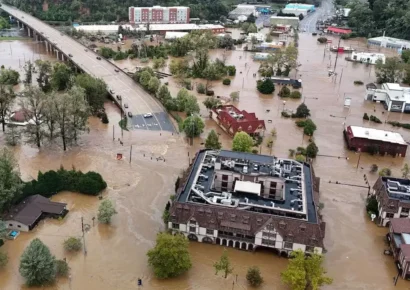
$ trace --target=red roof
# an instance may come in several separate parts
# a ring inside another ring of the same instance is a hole
[[[390,220],[393,233],[398,234],[406,233],[410,233],[410,219],[408,218],[392,218]]]
[[[265,123],[263,120],[259,120],[254,113],[249,113],[244,110],[241,111],[232,105],[225,105],[227,106],[222,106],[217,109],[214,109],[214,111],[217,115],[219,120],[224,127],[232,130],[233,134],[235,134],[242,131],[251,134],[255,133],[259,129],[265,129]]]
[[[26,120],[26,116],[31,113],[30,112],[25,110],[26,109],[20,109],[14,112],[13,112],[10,118],[12,121],[19,122],[25,122]]]
[[[327,30],[335,33],[344,34],[348,34],[352,33],[352,30],[348,29],[344,29],[335,27],[328,27]]]

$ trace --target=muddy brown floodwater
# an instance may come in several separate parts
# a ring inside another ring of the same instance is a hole
[[[14,148],[23,178],[27,180],[36,177],[38,172],[58,168],[62,165],[68,168],[74,167],[83,171],[94,170],[101,173],[109,185],[103,196],[116,202],[118,212],[111,225],[93,224],[99,202],[97,198],[68,192],[58,193],[52,200],[67,202],[70,212],[64,220],[44,220],[31,233],[23,233],[14,241],[8,241],[3,248],[11,258],[8,266],[0,272],[0,289],[26,289],[18,270],[19,259],[24,249],[33,238],[39,237],[59,259],[66,258],[71,268],[71,279],[61,279],[55,285],[40,289],[85,289],[90,290],[135,289],[138,277],[143,279],[144,289],[178,290],[183,289],[249,289],[244,278],[247,268],[252,265],[259,265],[266,283],[260,289],[287,289],[280,283],[280,272],[286,267],[287,261],[268,252],[253,253],[228,249],[234,268],[234,274],[225,279],[214,275],[212,264],[222,254],[223,247],[197,243],[189,243],[194,267],[182,277],[165,281],[156,280],[147,265],[146,251],[153,246],[156,233],[164,228],[160,217],[169,195],[173,193],[175,177],[188,165],[188,151],[192,154],[201,147],[206,134],[212,129],[219,131],[224,147],[230,148],[231,140],[207,117],[208,113],[202,105],[201,113],[206,119],[206,131],[189,148],[181,135],[148,131],[124,131],[124,146],[113,140],[113,126],[115,141],[122,136],[118,127],[119,110],[108,101],[105,106],[110,120],[108,125],[101,124],[98,119],[90,118],[90,132],[82,137],[79,146],[71,148],[65,153],[57,146],[48,145],[40,150],[25,145]],[[363,102],[364,86],[353,86],[353,80],[360,80],[367,83],[375,80],[374,67],[350,63],[339,57],[336,71],[340,74],[335,80],[327,76],[329,63],[334,63],[335,54],[324,52],[324,47],[316,43],[316,38],[306,34],[300,34],[298,77],[303,80],[303,95],[318,129],[313,136],[321,154],[346,157],[342,159],[319,157],[315,160],[315,171],[321,178],[321,200],[324,204],[323,215],[327,225],[325,243],[327,252],[325,266],[334,283],[322,289],[409,289],[410,283],[400,280],[395,288],[391,278],[397,274],[392,258],[381,253],[386,247],[383,238],[388,229],[378,227],[368,220],[364,207],[367,189],[343,186],[329,183],[335,181],[364,185],[363,174],[367,174],[372,184],[378,177],[369,173],[370,164],[377,163],[379,168],[390,167],[397,176],[400,169],[409,159],[362,155],[357,169],[358,155],[346,150],[342,135],[343,124],[372,126],[400,132],[406,140],[410,140],[410,132],[403,129],[393,129],[388,125],[363,123],[362,116],[364,112],[371,113],[384,121],[387,115],[381,105]],[[250,54],[239,50],[226,52],[226,62],[237,66],[237,74],[229,87],[215,82],[213,88],[218,96],[228,96],[233,91],[240,91],[239,108],[253,112],[266,121],[267,132],[276,127],[277,135],[272,154],[283,157],[288,156],[288,149],[308,144],[292,120],[280,118],[282,109],[295,110],[302,100],[286,100],[286,104],[277,96],[278,88],[273,96],[259,95],[255,89],[256,79],[252,76],[260,65],[253,61]],[[38,45],[28,42],[1,42],[0,47],[0,63],[18,69],[24,55],[49,58]],[[91,228],[85,235],[87,255],[63,253],[62,241],[69,236],[81,236],[81,217]],[[410,121],[409,115],[389,113],[389,120]],[[124,61],[117,64],[131,69],[139,63],[135,61]],[[344,44],[367,50],[362,41],[354,41]],[[346,110],[343,106],[344,95],[352,98],[351,108]],[[171,92],[175,95],[179,88],[175,81],[168,79]],[[211,51],[211,58],[222,57],[222,51]],[[116,161],[116,153],[124,153],[124,160]],[[129,163],[129,151],[133,144],[132,164]],[[262,153],[270,154],[265,144],[261,146]],[[0,133],[0,145],[4,146],[4,136]],[[155,160],[160,156],[164,157],[166,162]],[[197,96],[202,104],[205,96]]]

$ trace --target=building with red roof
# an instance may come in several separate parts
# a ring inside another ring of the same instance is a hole
[[[352,30],[350,29],[345,29],[334,27],[328,27],[327,30],[328,33],[339,34],[339,35],[348,34],[352,33]]]
[[[262,131],[266,129],[264,120],[260,120],[256,117],[255,113],[249,113],[243,109],[242,111],[232,105],[224,105],[226,106],[221,106],[216,109],[211,110],[210,117],[226,132],[233,137],[237,132],[245,132],[252,136],[256,136],[261,135]]]

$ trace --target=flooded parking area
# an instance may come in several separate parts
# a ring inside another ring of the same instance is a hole
[[[18,271],[19,257],[32,238],[39,237],[59,259],[66,258],[71,268],[71,279],[62,279],[55,285],[40,289],[136,289],[137,278],[143,278],[144,289],[167,290],[194,289],[250,289],[245,281],[246,269],[253,264],[259,266],[266,282],[260,289],[287,289],[280,283],[280,272],[287,266],[287,260],[267,251],[247,252],[229,248],[228,253],[235,270],[227,279],[215,275],[212,265],[224,250],[220,246],[197,243],[189,243],[194,267],[180,278],[163,281],[155,279],[147,264],[146,251],[154,245],[156,232],[164,229],[161,217],[163,209],[174,188],[175,179],[187,166],[189,160],[202,145],[211,128],[217,131],[225,148],[231,148],[232,139],[209,119],[209,113],[203,105],[204,95],[197,95],[206,125],[204,133],[189,146],[183,135],[163,129],[161,116],[156,115],[149,122],[161,124],[162,130],[140,130],[124,131],[122,136],[118,125],[121,111],[109,101],[105,105],[110,124],[103,124],[95,117],[89,119],[90,132],[83,135],[77,147],[70,148],[67,152],[50,145],[39,150],[25,145],[14,147],[24,181],[35,178],[40,170],[58,169],[61,165],[85,171],[93,170],[101,173],[109,186],[102,195],[115,201],[118,212],[111,225],[92,224],[99,204],[98,198],[67,192],[58,193],[52,200],[67,203],[70,211],[64,220],[44,220],[33,232],[20,234],[16,240],[7,242],[2,248],[9,254],[9,264],[0,274],[0,289],[26,289]],[[396,287],[391,280],[397,273],[392,257],[383,255],[386,245],[383,238],[388,229],[377,227],[367,216],[364,205],[368,189],[342,185],[333,182],[365,186],[363,175],[373,184],[378,176],[369,172],[371,164],[391,168],[394,175],[401,175],[400,170],[410,157],[397,158],[357,154],[346,149],[342,133],[344,125],[366,126],[399,132],[409,142],[410,132],[402,128],[393,128],[383,120],[397,120],[410,123],[410,116],[393,112],[388,114],[381,105],[364,101],[365,87],[352,84],[356,79],[367,83],[375,81],[374,67],[346,61],[343,55],[339,55],[336,69],[337,77],[328,77],[328,70],[333,68],[336,54],[325,50],[310,34],[300,33],[299,60],[301,66],[290,76],[302,79],[304,101],[311,111],[311,117],[318,127],[313,139],[319,148],[319,154],[334,157],[317,157],[314,162],[315,172],[321,179],[320,189],[324,220],[327,224],[325,241],[326,253],[325,266],[334,283],[322,289],[410,289],[410,283],[400,279]],[[251,53],[237,50],[225,52],[226,64],[236,64],[237,72],[229,87],[215,81],[212,88],[218,96],[228,96],[233,91],[240,91],[240,98],[236,106],[249,112],[255,112],[258,118],[265,120],[268,132],[275,127],[277,131],[272,154],[281,157],[288,157],[288,150],[307,145],[308,140],[292,120],[281,117],[281,110],[294,110],[303,100],[282,99],[277,96],[279,85],[273,95],[261,95],[256,90],[256,78],[252,75],[259,69],[259,63],[252,60]],[[43,52],[36,52],[37,44],[29,42],[11,43],[12,57],[9,42],[0,42],[0,60],[7,66],[18,69],[22,65],[25,57],[52,58]],[[87,256],[80,253],[73,255],[64,253],[62,243],[67,237],[81,235],[81,217],[90,228],[86,235]],[[377,116],[384,123],[376,124],[361,119],[365,112]],[[341,44],[368,50],[362,41],[353,40]],[[173,79],[168,78],[170,92],[175,96],[180,87]],[[215,50],[210,53],[212,58],[223,58],[223,51]],[[144,123],[140,115],[133,117],[133,127]],[[352,98],[350,108],[344,108],[344,97]],[[270,154],[270,149],[262,143],[261,154]],[[132,67],[135,61],[125,61],[123,66]],[[4,146],[4,135],[0,132],[0,145]],[[124,156],[122,160],[115,159],[118,152]],[[122,137],[123,145],[117,141]]]

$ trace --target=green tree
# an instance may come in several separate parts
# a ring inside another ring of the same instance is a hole
[[[295,99],[300,99],[302,97],[300,92],[298,91],[293,91],[292,93],[291,91],[290,98]]]
[[[43,123],[43,119],[45,107],[46,97],[44,92],[39,88],[35,88],[30,86],[26,89],[24,93],[25,97],[21,100],[20,105],[23,111],[24,116],[25,120],[29,124],[23,129],[23,133],[26,137],[26,142],[30,144],[34,144],[40,149],[43,138],[45,134],[45,129]]]
[[[162,279],[176,277],[188,271],[192,267],[191,258],[188,249],[189,242],[185,236],[180,234],[174,235],[166,233],[157,233],[156,244],[154,248],[148,251],[147,255],[148,257],[148,264],[152,267],[156,277]]]
[[[222,105],[221,104],[220,100],[214,97],[215,96],[210,96],[206,98],[206,99],[203,103],[208,110],[217,108]]]
[[[261,275],[260,270],[258,267],[254,266],[250,267],[249,266],[247,273],[246,278],[249,284],[253,287],[257,287],[261,285],[264,281],[262,276]]]
[[[1,252],[0,253],[0,268],[4,268],[7,265],[8,261],[8,257],[7,253]]]
[[[33,63],[29,60],[24,66],[25,76],[24,83],[27,85],[31,85],[32,81]]]
[[[161,84],[158,78],[154,76],[155,77],[151,77],[148,83],[147,88],[151,93],[156,93],[158,90]]]
[[[260,93],[265,94],[271,94],[274,92],[275,88],[275,86],[273,82],[270,78],[264,78],[266,79],[257,81],[257,88]]]
[[[163,57],[159,57],[159,58],[154,57],[153,60],[153,68],[156,69],[164,68],[166,66],[166,62],[164,58]]]
[[[91,111],[93,115],[103,110],[104,108],[104,103],[106,99],[107,95],[107,86],[105,82],[101,79],[95,78],[87,74],[78,74],[75,79],[75,85],[79,86],[85,90],[86,99],[90,107]]]
[[[232,266],[230,261],[226,250],[224,249],[223,253],[221,256],[219,261],[215,262],[213,266],[214,266],[216,272],[215,275],[216,275],[221,271],[223,272],[224,276],[224,278],[227,278],[228,275],[232,273],[234,268]]]
[[[410,50],[403,50],[401,54],[401,58],[405,63],[409,63],[410,57]]]
[[[25,280],[28,286],[40,286],[54,282],[56,276],[55,257],[51,253],[48,247],[41,242],[37,237],[36,239],[32,240],[29,246],[25,250],[22,255],[20,261],[19,271]]]
[[[2,124],[2,128],[3,132],[5,131],[6,121],[6,117],[8,117],[14,104],[15,96],[15,95],[11,87],[9,86],[0,85],[0,121]]]
[[[349,3],[348,8],[351,8],[351,12],[349,14],[349,18],[348,23],[350,27],[354,28],[355,32],[361,36],[365,36],[368,37],[368,35],[374,32],[375,24],[372,12],[367,2],[361,2],[356,0]]]
[[[179,60],[174,59],[170,61],[169,67],[170,73],[176,76],[184,77],[188,75],[190,70],[189,63],[187,60],[188,59],[182,58],[184,59],[177,59]]]
[[[237,132],[234,137],[233,140],[232,150],[234,151],[245,152],[251,152],[252,147],[254,144],[254,142],[252,138],[245,132]]]
[[[246,34],[250,25],[250,23],[248,22],[244,22],[241,27],[242,31],[243,30]]]
[[[65,250],[70,252],[74,252],[78,251],[82,249],[82,243],[80,238],[76,237],[69,237],[69,238],[65,240],[63,244]]]
[[[319,150],[315,143],[313,142],[312,142],[307,146],[306,151],[306,156],[311,158],[315,158],[316,157]]]
[[[205,142],[205,148],[210,149],[214,149],[218,150],[221,149],[222,145],[220,141],[219,143],[219,137],[217,133],[213,130],[212,129],[210,133],[209,133],[207,138]]]
[[[239,100],[239,93],[237,90],[236,92],[232,92],[230,95],[230,97],[232,102],[235,102]]]
[[[59,91],[64,90],[70,87],[71,80],[70,79],[72,75],[71,69],[65,64],[63,63],[58,63],[60,62],[53,64],[53,69],[51,75],[51,84],[53,88]]]
[[[7,235],[8,230],[7,227],[6,223],[4,221],[0,220],[0,239],[2,239],[6,237]]]
[[[167,86],[166,85],[162,85],[158,91],[157,94],[158,99],[159,99],[162,104],[165,104],[167,101],[168,100],[172,99],[172,97]]]
[[[379,176],[391,176],[391,169],[387,168],[384,168],[379,171]]]
[[[303,130],[304,130],[304,134],[308,136],[312,136],[317,127],[316,126],[314,122],[310,119],[307,119],[305,122]]]
[[[43,91],[44,92],[49,92],[51,89],[51,83],[50,83],[52,68],[50,61],[46,60],[44,61],[39,59],[35,61],[35,65],[36,65],[39,71],[37,81],[38,85]]]
[[[376,72],[377,82],[380,83],[397,83],[399,82],[403,79],[405,71],[405,64],[401,62],[401,61],[399,57],[387,57],[385,62],[384,65],[380,59],[376,63]]]
[[[187,137],[191,138],[199,136],[203,131],[205,125],[202,119],[197,115],[193,115],[186,118],[183,123],[183,129]]]
[[[143,71],[140,76],[139,79],[140,84],[144,87],[147,88],[150,80],[151,80],[152,75],[147,71]]]
[[[182,88],[178,93],[176,98],[176,102],[178,109],[178,111],[183,112],[185,109],[186,103],[188,99],[189,95],[189,93],[186,88]]]
[[[290,97],[291,93],[289,88],[287,86],[283,86],[280,91],[278,95],[283,98],[287,98]]]
[[[56,260],[55,263],[56,272],[56,276],[63,277],[67,277],[69,274],[70,269],[67,262],[64,260]]]
[[[0,151],[0,212],[3,212],[9,208],[14,198],[20,195],[22,191],[24,185],[21,180],[17,162],[11,150],[3,147]]]
[[[409,175],[410,171],[409,165],[406,162],[405,164],[401,170],[402,174],[402,178],[406,178],[407,179]]]
[[[99,222],[108,224],[109,223],[111,222],[111,219],[113,215],[117,214],[117,212],[115,209],[114,204],[110,201],[112,200],[104,199],[100,204],[97,217]]]
[[[202,83],[198,83],[196,87],[198,93],[201,94],[205,94],[206,92],[206,88],[204,84]]]
[[[318,290],[321,286],[325,285],[329,285],[334,281],[325,275],[326,274],[325,270],[322,266],[324,258],[322,255],[315,253],[306,258],[304,252],[300,250],[296,250],[291,253],[291,259],[289,260],[287,269],[281,273],[282,282],[294,290],[306,290],[304,289]]]
[[[310,111],[307,106],[303,103],[297,107],[296,112],[292,117],[299,118],[306,118],[310,116]]]
[[[186,100],[184,110],[187,116],[189,116],[196,113],[199,113],[200,110],[199,105],[195,96],[193,95],[188,95],[187,99]]]
[[[251,23],[247,29],[247,31],[245,32],[250,33],[257,33],[258,30],[255,24],[253,23]]]
[[[20,76],[18,72],[10,68],[8,69],[6,69],[2,67],[0,70],[0,85],[17,85],[19,82],[19,78]]]

